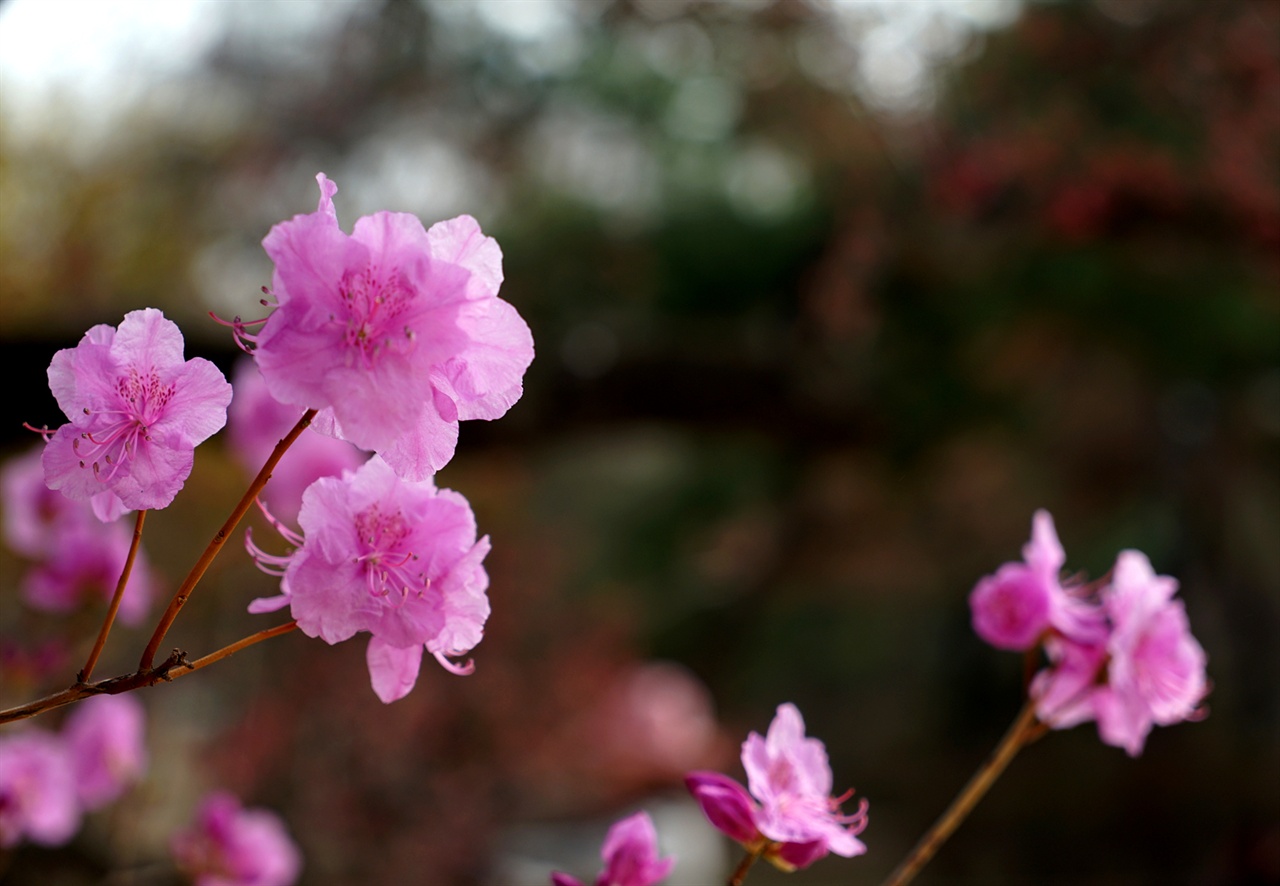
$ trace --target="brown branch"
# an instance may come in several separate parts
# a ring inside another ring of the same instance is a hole
[[[130,548],[111,602],[98,636],[85,664],[77,676],[77,683],[88,683],[94,669],[104,647],[116,616],[139,549],[146,512],[145,510],[138,510]]]
[[[152,686],[160,682],[169,682],[215,663],[237,652],[268,639],[290,633],[298,627],[296,621],[289,622],[259,631],[192,662],[188,660],[185,652],[175,649],[159,666],[93,683],[81,681],[58,693],[0,712],[0,724],[30,718],[52,709],[74,703],[95,695],[122,693]]]
[[[79,682],[58,693],[15,707],[0,712],[0,724],[26,719],[56,708],[80,701],[91,696],[107,694],[118,694],[151,686],[163,681],[167,682],[177,675],[169,673],[175,668],[188,666],[185,652],[174,649],[162,663],[154,668],[142,669],[132,674],[123,675],[94,683]]]
[[[291,431],[280,440],[262,468],[226,521],[212,539],[175,594],[157,626],[141,657],[138,670],[139,674],[148,671],[166,634],[198,583],[229,537],[270,478],[272,471],[286,450],[309,425],[316,413],[314,408],[306,411]]]
[[[942,845],[959,826],[1009,764],[1020,749],[1045,734],[1037,720],[1034,700],[1028,700],[1020,713],[992,754],[977,771],[953,801],[951,805],[920,840],[912,851],[884,882],[881,886],[906,886],[931,859]]]

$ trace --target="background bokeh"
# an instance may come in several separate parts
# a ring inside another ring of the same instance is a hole
[[[970,630],[966,597],[976,578],[1017,555],[1038,506],[1053,511],[1073,569],[1101,576],[1123,546],[1143,549],[1160,572],[1176,576],[1214,681],[1207,720],[1156,731],[1136,761],[1083,726],[1030,747],[921,877],[920,883],[1268,883],[1280,878],[1280,4],[1266,0],[1103,0],[1049,3],[630,0],[142,3],[0,0],[0,342],[5,358],[5,453],[33,445],[22,425],[61,422],[43,375],[53,352],[138,306],[158,306],[183,327],[189,351],[231,368],[237,352],[208,314],[252,316],[271,269],[259,243],[272,223],[315,207],[317,170],[336,180],[342,224],[382,208],[415,212],[428,223],[467,211],[503,246],[507,298],[532,325],[538,352],[521,401],[500,422],[464,424],[458,454],[437,481],[468,496],[493,544],[490,626],[467,679],[428,667],[410,697],[383,707],[369,690],[361,642],[332,647],[292,634],[143,696],[151,716],[152,769],[146,783],[63,850],[18,849],[0,876],[10,883],[170,883],[164,842],[211,786],[282,814],[306,855],[305,883],[534,883],[553,865],[591,876],[604,826],[638,806],[655,811],[665,846],[686,861],[672,883],[722,882],[733,856],[681,794],[680,773],[710,766],[740,777],[736,745],[789,699],[830,749],[837,789],[853,785],[872,802],[865,858],[821,861],[793,883],[874,883],[889,871],[984,757],[1018,709],[1022,661],[987,647]],[[245,480],[215,437],[174,506],[148,518],[145,546],[172,589],[223,518]],[[13,704],[67,682],[96,620],[36,615],[3,590],[1,700]],[[243,606],[273,588],[237,549],[226,553],[170,636],[195,656],[265,626]],[[99,673],[130,670],[148,632],[120,630]],[[4,554],[2,588],[14,588],[25,564]],[[747,882],[783,882],[761,868]]]

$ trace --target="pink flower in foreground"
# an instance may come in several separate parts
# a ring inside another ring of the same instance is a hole
[[[46,846],[60,845],[70,840],[78,828],[81,816],[74,774],[61,737],[39,730],[30,730],[0,736],[0,848],[9,849],[25,838]]]
[[[273,398],[254,363],[246,359],[237,366],[233,380],[235,396],[228,413],[228,442],[233,455],[251,478],[256,475],[281,439],[292,429],[304,412],[304,407],[284,405]],[[348,442],[323,435],[310,428],[300,435],[285,453],[273,471],[269,484],[261,497],[277,517],[286,520],[296,519],[304,490],[319,477],[341,476],[344,470],[354,470],[368,458]]]
[[[644,812],[638,812],[615,823],[607,833],[601,852],[605,867],[594,882],[594,886],[651,886],[658,883],[669,874],[675,863],[674,857],[659,858],[656,831],[649,815]],[[552,886],[584,886],[580,880],[566,874],[556,872],[551,875]]]
[[[532,334],[512,306],[496,296],[502,280],[501,253],[495,241],[483,235],[473,217],[461,216],[425,229],[415,216],[383,211],[358,219],[350,236],[340,230],[332,199],[337,186],[322,173],[316,176],[322,193],[316,212],[276,224],[262,243],[275,264],[272,291],[278,305],[256,337],[240,333],[255,345],[254,356],[273,396],[283,403],[322,410],[314,426],[381,455],[399,475],[424,481],[452,458],[460,420],[499,418],[521,396],[523,375],[533,358]]]
[[[1097,633],[1099,618],[1085,603],[1069,594],[1060,583],[1059,574],[1065,562],[1065,555],[1056,533],[1052,518],[1046,510],[1039,510],[1034,515],[1031,541],[1023,549],[1024,563],[1005,563],[994,574],[982,578],[971,593],[970,602],[974,629],[985,641],[998,648],[1021,651],[1034,647],[1051,628],[1071,636],[1082,637]]]
[[[1104,592],[1104,605],[1113,626],[1106,647],[1109,658],[1105,684],[1092,697],[1102,741],[1125,749],[1130,756],[1139,755],[1152,725],[1168,725],[1202,716],[1200,705],[1207,691],[1206,654],[1191,633],[1182,601],[1172,599],[1178,588],[1176,579],[1155,574],[1147,557],[1138,551],[1121,551],[1114,568],[1112,582]]]
[[[738,782],[715,772],[694,772],[686,776],[686,784],[713,826],[752,851],[759,851],[783,871],[804,868],[831,852],[847,857],[863,854],[867,848],[857,837],[867,824],[867,801],[862,800],[856,814],[841,814],[840,805],[851,793],[838,798],[831,797],[832,775],[823,742],[805,736],[803,719],[794,704],[779,705],[766,737],[752,732],[742,746],[742,761],[748,777],[749,793]]]
[[[95,810],[115,800],[143,775],[147,762],[145,735],[145,713],[140,702],[130,695],[101,695],[86,700],[75,709],[69,717],[63,730],[63,735],[74,772],[79,798],[84,810]]]
[[[363,630],[372,634],[366,657],[374,690],[385,703],[407,695],[417,680],[424,648],[454,673],[470,673],[471,665],[456,666],[445,657],[463,655],[480,642],[489,611],[488,578],[482,562],[490,547],[488,537],[477,540],[475,519],[467,500],[453,491],[436,488],[431,481],[404,481],[377,455],[355,472],[345,472],[341,478],[321,478],[305,492],[299,518],[302,537],[276,524],[297,549],[286,558],[268,555],[249,542],[250,551],[263,569],[282,576],[282,595],[253,601],[249,611],[266,612],[288,605],[302,632],[334,645]]]
[[[34,608],[47,612],[70,613],[88,601],[104,604],[111,599],[131,545],[131,529],[121,522],[103,523],[94,514],[89,502],[71,500],[45,486],[41,447],[8,463],[3,471],[4,538],[14,550],[36,561],[20,582],[24,598]],[[140,550],[121,602],[120,619],[127,624],[136,624],[145,616],[153,595],[153,581],[145,552]]]
[[[301,856],[278,816],[266,809],[244,809],[234,796],[225,792],[216,792],[204,798],[191,829],[176,834],[171,843],[171,850],[179,866],[197,886],[289,886],[297,880],[301,869]]]
[[[103,503],[115,499],[126,509],[165,508],[179,492],[192,468],[194,447],[224,426],[232,388],[211,362],[198,358],[183,360],[183,339],[178,327],[157,310],[151,308],[128,313],[118,329],[102,324],[90,329],[75,348],[57,351],[48,370],[50,388],[69,421],[57,430],[46,445],[43,461],[48,486],[75,500],[94,499],[96,513],[119,512]]]

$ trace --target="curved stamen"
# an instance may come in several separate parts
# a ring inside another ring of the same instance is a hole
[[[447,670],[459,676],[466,676],[472,674],[475,669],[474,660],[468,659],[464,664],[457,664],[448,660],[445,656],[445,653],[435,652],[433,654],[437,661]]]
[[[266,505],[259,497],[255,497],[255,504],[268,522],[287,542],[295,547],[301,547],[304,541],[303,536],[285,525],[269,511]]]
[[[254,561],[258,569],[266,574],[278,577],[283,577],[288,566],[292,560],[293,554],[285,555],[276,555],[268,554],[254,543],[251,536],[252,527],[247,528],[244,542],[246,550]]]

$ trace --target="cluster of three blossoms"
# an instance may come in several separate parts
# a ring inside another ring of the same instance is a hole
[[[455,673],[469,669],[450,660],[466,654],[480,641],[489,609],[484,558],[489,548],[464,497],[435,487],[431,476],[454,455],[460,420],[500,418],[521,395],[523,375],[533,358],[532,333],[512,306],[496,296],[502,280],[500,247],[467,215],[425,229],[414,215],[384,211],[359,219],[350,235],[340,228],[332,200],[337,187],[321,173],[318,209],[274,226],[263,243],[276,268],[268,291],[275,307],[264,320],[233,323],[238,343],[252,356],[273,399],[295,411],[301,425],[376,453],[359,469],[319,479],[305,491],[298,517],[301,535],[272,520],[296,548],[288,556],[273,556],[249,546],[264,568],[281,576],[281,595],[252,603],[254,613],[289,606],[300,631],[333,644],[368,631],[368,663],[374,690],[386,702],[402,697],[415,683],[425,650]],[[112,521],[128,511],[164,508],[173,500],[192,470],[195,447],[224,426],[233,388],[211,362],[184,358],[182,333],[158,309],[132,311],[118,327],[94,326],[75,348],[57,352],[48,371],[51,390],[70,421],[48,435],[42,458],[46,484],[73,499],[90,501],[99,519]]]

